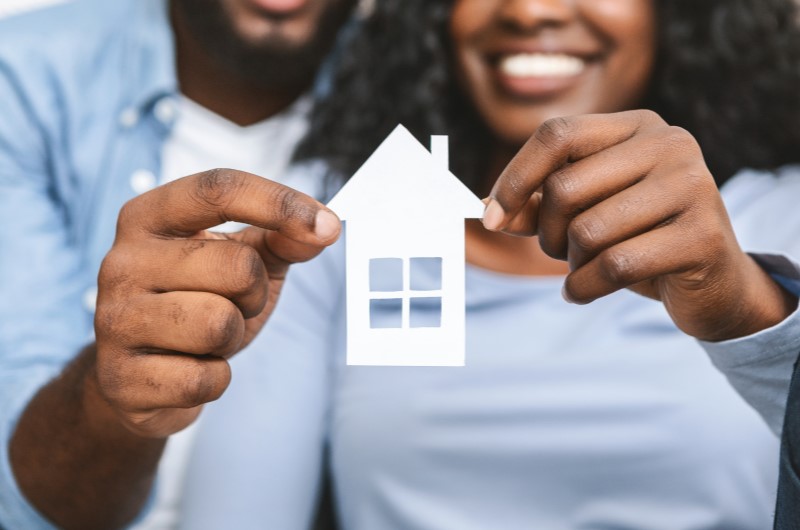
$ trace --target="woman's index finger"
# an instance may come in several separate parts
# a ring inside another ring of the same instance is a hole
[[[662,120],[651,111],[630,111],[614,114],[599,114],[553,118],[543,123],[510,162],[497,180],[490,195],[492,200],[486,211],[493,213],[485,218],[489,229],[500,230],[526,206],[530,198],[543,184],[547,177],[568,163],[588,157],[603,150],[628,140],[654,119]]]

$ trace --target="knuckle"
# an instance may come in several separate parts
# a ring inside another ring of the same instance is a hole
[[[513,166],[508,166],[503,175],[503,185],[496,198],[505,209],[513,198],[523,196],[527,191],[527,178],[524,172]]]
[[[557,117],[546,120],[537,130],[534,135],[535,139],[548,148],[558,148],[568,144],[573,134],[573,123],[569,118],[563,117]]]
[[[272,210],[272,215],[278,223],[277,229],[287,229],[292,230],[299,227],[313,231],[317,209],[305,194],[283,185],[273,183],[265,190],[268,197],[267,202]]]
[[[665,132],[665,140],[669,147],[682,152],[699,150],[699,146],[694,136],[685,129],[677,126],[668,126]]]
[[[228,169],[220,168],[216,168],[199,174],[197,178],[195,189],[195,193],[197,197],[201,202],[217,207],[222,207],[228,204],[242,184],[240,179],[235,171]]]
[[[555,206],[557,210],[566,213],[571,213],[578,209],[580,193],[578,180],[572,171],[565,169],[560,169],[553,173],[550,177],[546,179],[543,185],[543,195]]]
[[[117,228],[118,232],[123,232],[129,229],[130,227],[135,226],[139,216],[138,212],[139,208],[138,206],[141,199],[139,196],[124,203],[119,212],[117,222]]]
[[[273,190],[273,202],[279,214],[280,218],[284,219],[288,219],[300,217],[304,218],[307,217],[305,205],[301,199],[300,193],[286,186],[276,186]]]
[[[231,368],[227,361],[221,359],[210,361],[206,366],[207,372],[206,382],[207,381],[202,398],[206,402],[214,401],[220,398],[226,390],[231,380]]]
[[[226,259],[227,268],[229,272],[226,276],[228,290],[233,294],[239,294],[244,295],[249,294],[255,291],[262,285],[265,274],[265,268],[260,256],[256,250],[249,246],[241,244],[236,244],[227,252],[229,253]]]
[[[616,287],[622,287],[631,284],[635,273],[635,260],[627,253],[612,248],[607,250],[600,255],[601,272],[604,278],[612,285]]]
[[[136,257],[134,253],[130,253],[123,250],[118,247],[114,247],[103,259],[98,276],[99,284],[105,286],[105,284],[112,284],[109,286],[114,286],[129,277],[131,273],[136,267]]]
[[[692,243],[696,250],[691,256],[691,262],[696,265],[725,256],[725,247],[728,242],[726,238],[713,228],[713,221],[704,221],[699,223],[687,224],[687,227],[692,227],[686,237],[686,241]]]
[[[95,312],[95,318],[94,323],[96,336],[111,343],[119,343],[127,339],[128,333],[125,328],[129,320],[129,308],[128,304],[108,301],[101,297],[98,302]]]
[[[656,112],[650,109],[639,109],[631,111],[636,117],[641,124],[663,124],[665,123],[662,117]]]
[[[706,200],[709,193],[717,194],[718,190],[715,181],[708,171],[704,168],[690,168],[681,175],[681,183],[685,191],[686,196],[699,204]],[[701,208],[707,207],[707,204],[702,204]]]
[[[104,338],[108,336],[113,335],[112,331],[118,318],[118,312],[113,304],[103,303],[105,304],[98,304],[95,311],[95,331],[98,338]]]
[[[98,355],[96,369],[96,379],[98,388],[103,397],[113,405],[119,407],[124,405],[125,401],[126,390],[128,386],[128,379],[125,372],[124,363],[120,360],[120,356],[113,352],[109,352],[106,348],[98,348]]]
[[[178,399],[183,406],[190,407],[196,406],[205,402],[204,399],[209,392],[210,383],[201,369],[197,366],[193,369],[187,369],[181,378],[178,388],[179,393]]]
[[[226,301],[223,303],[215,303],[206,312],[204,340],[204,344],[208,347],[210,353],[224,348],[238,338],[243,327],[243,318],[240,312],[232,303]]]
[[[131,303],[137,294],[135,270],[137,265],[137,259],[135,253],[125,251],[117,249],[112,249],[102,262],[98,276],[98,292],[94,323],[97,337],[105,337],[118,342],[127,338],[129,334],[129,330],[134,320],[130,318],[135,306]]]
[[[570,242],[578,251],[586,253],[593,251],[599,244],[599,229],[596,222],[592,220],[578,217],[568,226],[567,233]]]
[[[179,398],[185,406],[192,407],[219,399],[227,388],[230,378],[230,367],[226,361],[221,360],[215,361],[198,361],[193,370],[187,370],[181,381]]]

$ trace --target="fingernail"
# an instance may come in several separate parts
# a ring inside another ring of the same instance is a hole
[[[339,219],[332,213],[326,210],[320,210],[317,214],[315,220],[315,233],[318,238],[323,241],[328,240],[335,236],[339,232],[340,223]]]
[[[505,212],[498,202],[494,199],[490,199],[483,216],[483,223],[485,228],[492,231],[496,231],[500,229],[505,218]]]

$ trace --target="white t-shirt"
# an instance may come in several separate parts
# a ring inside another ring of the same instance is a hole
[[[308,115],[311,105],[311,97],[303,97],[283,112],[264,121],[245,127],[239,126],[185,97],[181,96],[172,103],[163,104],[155,110],[166,119],[175,118],[172,133],[163,146],[161,184],[213,168],[234,168],[277,181],[314,196],[318,194],[322,186],[308,174],[297,172],[287,173],[294,149],[308,129]],[[134,527],[138,530],[161,530],[176,527],[178,506],[187,462],[189,458],[196,431],[195,424],[170,438],[160,465],[155,507],[141,523]],[[234,231],[240,229],[245,225],[231,222],[214,229],[218,231]]]

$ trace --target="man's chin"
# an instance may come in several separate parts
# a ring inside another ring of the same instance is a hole
[[[236,0],[172,0],[191,35],[216,61],[233,75],[266,87],[280,90],[301,88],[312,80],[319,66],[333,46],[339,29],[347,19],[355,0]],[[298,13],[281,16],[263,11],[253,10],[253,5],[283,5],[290,6],[290,2],[302,2],[303,6]]]

